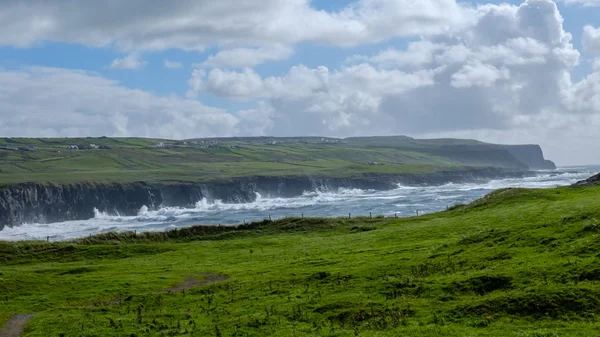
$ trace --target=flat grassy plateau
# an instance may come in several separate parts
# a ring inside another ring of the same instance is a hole
[[[211,139],[181,141],[139,138],[0,138],[0,186],[26,182],[63,184],[87,182],[105,183],[110,182],[124,183],[141,181],[148,182],[205,182],[251,176],[286,176],[351,177],[368,173],[375,174],[431,173],[438,171],[463,169],[467,166],[489,166],[514,168],[520,164],[512,157],[478,142],[469,140],[416,140],[406,137],[379,137],[360,139],[348,142],[337,139],[314,138],[306,137],[294,139],[281,138]],[[68,150],[70,145],[77,146],[78,150]]]
[[[545,190],[513,189],[499,190],[469,205],[456,207],[446,212],[410,218],[304,219],[294,218],[250,224],[236,228],[196,227],[169,232],[108,234],[62,243],[27,242],[0,243],[0,326],[14,314],[35,314],[25,329],[25,336],[597,336],[600,330],[600,263],[600,187],[575,188],[563,187]]]

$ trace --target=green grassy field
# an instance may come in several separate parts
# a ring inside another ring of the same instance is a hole
[[[45,139],[23,138],[0,138],[0,185],[27,182],[52,182],[57,184],[80,182],[132,182],[136,181],[157,182],[180,181],[198,182],[259,175],[278,176],[307,175],[325,177],[348,177],[369,173],[428,173],[436,171],[462,169],[466,166],[491,166],[509,168],[519,168],[522,163],[503,151],[486,147],[478,142],[466,140],[412,140],[406,137],[383,137],[379,138],[357,138],[346,141],[315,138],[301,138],[297,139],[273,138],[221,139],[215,146],[209,139],[181,141],[137,138],[67,138]],[[68,145],[77,145],[80,150],[67,150]],[[163,143],[165,147],[155,147],[159,143]],[[374,161],[381,165],[369,165]]]
[[[0,326],[14,314],[35,313],[25,330],[25,336],[530,336],[597,336],[600,329],[600,265],[600,190],[599,186],[586,188],[526,189],[499,190],[469,205],[456,207],[446,212],[404,219],[373,218],[345,219],[285,219],[274,222],[262,222],[236,228],[196,227],[169,232],[108,234],[65,243],[24,242],[0,244]]]

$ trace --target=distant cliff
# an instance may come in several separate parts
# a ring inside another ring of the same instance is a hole
[[[447,159],[455,163],[472,166],[493,166],[524,170],[551,170],[557,168],[553,162],[545,159],[541,147],[537,145],[504,145],[487,143],[469,139],[416,139],[404,136],[390,136],[388,137],[361,137],[345,138],[349,143],[357,146],[361,145],[376,148],[393,148],[402,151],[411,151],[423,153]]]
[[[64,185],[42,184],[31,183],[10,185],[0,189],[0,230],[5,226],[13,226],[25,223],[47,223],[71,220],[81,220],[94,218],[94,209],[111,214],[118,214],[127,216],[136,215],[142,206],[146,206],[150,209],[156,209],[162,206],[193,207],[199,201],[203,199],[210,201],[217,199],[227,203],[241,203],[254,201],[258,192],[265,197],[291,197],[298,196],[307,191],[319,189],[357,188],[364,189],[387,190],[396,188],[397,184],[412,185],[437,185],[452,182],[457,183],[511,177],[520,177],[535,174],[531,172],[504,170],[496,168],[470,168],[459,171],[449,171],[424,174],[376,174],[364,175],[351,178],[323,178],[303,176],[287,177],[267,177],[257,176],[205,183],[152,184],[142,183],[117,184],[81,183]]]
[[[499,147],[505,149],[513,156],[518,160],[528,166],[532,170],[552,170],[557,168],[554,162],[545,159],[541,147],[538,145],[496,145]]]

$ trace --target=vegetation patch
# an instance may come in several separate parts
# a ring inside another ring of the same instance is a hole
[[[107,245],[102,247],[90,245],[83,245],[67,243],[44,243],[36,242],[10,243],[4,243],[0,242],[0,263],[7,264],[23,264],[35,262],[70,262],[86,260],[121,259],[142,255],[153,255],[168,252],[171,248],[164,246],[130,245]]]
[[[460,239],[458,243],[460,245],[470,245],[482,243],[487,242],[491,244],[498,243],[505,241],[510,233],[509,231],[491,228],[491,229],[480,230],[476,233],[472,235],[466,236]]]
[[[450,293],[460,293],[471,294],[484,295],[497,290],[507,290],[512,288],[512,277],[505,275],[484,275],[475,277],[462,281],[454,281],[450,286],[446,288],[446,291]]]
[[[77,268],[69,269],[69,270],[62,272],[58,275],[74,275],[86,273],[91,272],[95,269],[84,267],[79,267]]]
[[[581,281],[600,281],[600,267],[596,266],[590,266],[589,269],[582,271],[578,278],[580,282]]]
[[[593,222],[600,200],[600,186],[572,189],[514,190],[489,196],[487,205],[409,218],[292,218],[252,223],[235,227],[201,226],[156,233],[109,233],[61,243],[29,242],[0,242],[0,321],[4,323],[17,313],[36,313],[35,318],[28,322],[25,333],[32,336],[344,336],[376,337],[389,336],[437,337],[480,336],[595,336],[600,329],[600,274],[597,263],[600,244],[594,231],[582,231],[585,225]],[[353,227],[377,227],[375,231],[352,230]],[[205,271],[213,274],[198,274],[194,271]]]
[[[341,328],[345,328],[352,329],[356,333],[361,328],[366,328],[373,330],[385,330],[391,328],[397,328],[409,318],[415,316],[415,311],[410,309],[409,307],[402,308],[395,306],[395,307],[386,309],[376,308],[357,310],[350,310],[344,311],[330,318],[330,320],[339,324]]]
[[[368,226],[353,226],[351,229],[351,231],[356,232],[365,232],[369,231],[376,230],[376,227]]]
[[[393,174],[416,175],[452,171],[489,173],[491,167],[499,169],[526,169],[525,165],[499,146],[467,140],[452,140],[455,144],[437,140],[420,140],[404,137],[392,137],[380,138],[374,142],[368,138],[348,140],[309,137],[287,138],[255,138],[201,139],[181,141],[161,139],[126,138],[58,138],[54,139],[24,138],[0,138],[0,186],[21,183],[63,184],[96,182],[101,183],[131,183],[140,181],[165,183],[178,182],[207,182],[234,178],[263,176],[276,177],[312,176],[325,178],[340,177],[346,178],[368,175],[389,175]]]
[[[549,318],[553,319],[562,318],[571,318],[582,317],[592,314],[597,314],[600,310],[600,297],[598,291],[586,288],[573,288],[551,289],[532,289],[521,292],[510,292],[491,299],[487,299],[475,304],[470,304],[456,308],[456,312],[468,316],[484,316],[500,314],[505,314],[523,317],[526,316],[538,319]]]

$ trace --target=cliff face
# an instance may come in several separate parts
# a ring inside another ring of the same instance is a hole
[[[522,177],[533,173],[487,168],[476,168],[460,171],[440,172],[428,174],[403,174],[371,175],[349,178],[277,177],[249,177],[209,183],[149,184],[144,183],[122,184],[77,184],[60,186],[43,184],[20,184],[8,186],[0,190],[0,230],[5,226],[13,226],[25,223],[46,223],[73,220],[81,220],[94,218],[94,209],[111,214],[136,215],[142,206],[146,206],[150,209],[156,209],[162,206],[191,207],[204,198],[209,201],[218,199],[228,203],[241,203],[254,201],[258,192],[265,197],[293,197],[315,189],[326,189],[351,188],[385,190],[396,188],[398,183],[406,185],[437,185],[452,182],[456,183],[510,177]]]
[[[5,225],[15,225],[23,223],[47,223],[67,220],[86,219],[94,217],[94,208],[114,214],[135,215],[142,206],[146,205],[152,208],[158,207],[162,202],[161,192],[158,188],[142,183],[133,184],[77,184],[61,186],[38,184],[24,184],[12,185],[0,190],[0,230]]]
[[[470,144],[464,145],[448,145],[438,146],[424,151],[434,155],[447,158],[457,163],[470,166],[489,166],[520,170],[530,170],[529,166],[516,158],[510,152],[503,148],[492,145],[482,145],[478,144],[474,145]]]
[[[556,165],[552,161],[544,159],[543,151],[539,145],[503,145],[499,147],[506,149],[513,157],[526,165],[532,170],[551,170],[556,169]]]

